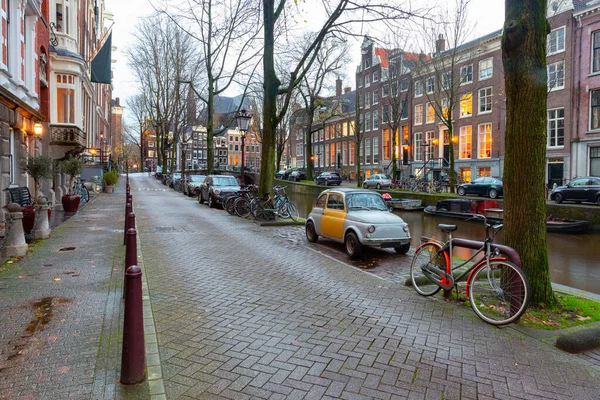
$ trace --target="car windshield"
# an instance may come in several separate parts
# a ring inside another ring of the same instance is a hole
[[[238,186],[238,184],[237,180],[233,177],[220,177],[218,176],[213,178],[213,184],[216,186]]]
[[[350,210],[386,210],[387,212],[388,209],[384,201],[380,195],[375,193],[358,193],[347,195],[346,199],[347,209]]]
[[[193,175],[190,177],[190,181],[193,182],[195,182],[202,183],[205,179],[207,177],[198,175]]]

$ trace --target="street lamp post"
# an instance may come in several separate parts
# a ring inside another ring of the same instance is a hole
[[[241,144],[242,148],[241,165],[241,175],[240,179],[242,187],[245,187],[245,176],[244,172],[245,166],[244,167],[245,145],[245,137],[248,130],[250,121],[252,117],[245,109],[243,109],[237,113],[235,117],[238,129],[241,133]]]

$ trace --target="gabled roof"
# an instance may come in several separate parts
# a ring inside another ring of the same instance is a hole
[[[352,112],[355,110],[356,104],[356,90],[342,94],[341,99],[341,103],[342,113],[346,114],[347,113]]]
[[[242,103],[242,95],[240,95],[233,97],[219,96],[215,96],[214,107],[215,113],[224,114],[228,114],[236,111],[242,108],[249,108],[248,97],[244,98],[242,106],[240,108],[240,103]]]
[[[389,64],[388,52],[386,49],[380,48],[374,48],[374,54],[375,56],[379,56],[380,60],[381,66],[387,68]]]

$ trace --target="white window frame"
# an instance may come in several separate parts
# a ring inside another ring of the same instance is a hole
[[[563,107],[559,108],[549,109],[547,112],[547,149],[557,149],[564,148],[565,134],[565,111]],[[558,134],[559,130],[562,130],[562,139],[563,145],[556,144],[552,145],[553,140],[557,144],[559,136]],[[558,112],[562,110],[562,117],[558,117]],[[561,120],[562,122],[562,128],[559,128],[558,125]]]
[[[548,56],[564,52],[565,51],[566,35],[566,26],[562,26],[552,30],[547,36],[547,56]],[[560,36],[559,32],[562,32],[562,49],[560,46]],[[556,45],[556,49],[552,52],[551,48],[553,44],[553,40]]]
[[[365,115],[365,120],[364,118],[365,124],[365,131],[370,131],[371,129],[371,114],[370,112],[366,112]]]
[[[423,134],[420,132],[415,132],[414,135],[414,148],[413,159],[416,161],[423,161],[422,158],[422,144]]]
[[[422,80],[417,80],[419,81],[415,81],[415,97],[419,97],[423,96],[423,84]]]
[[[376,105],[379,104],[379,92],[378,90],[374,90],[372,96],[373,94],[373,98],[372,105]]]
[[[423,104],[417,104],[419,105],[415,105],[415,115],[414,113],[415,118],[414,121],[414,125],[422,125],[423,123],[423,111],[424,109]],[[416,111],[420,108],[420,112]]]
[[[478,125],[478,141],[477,158],[484,159],[491,158],[492,152],[492,123],[483,123]],[[489,133],[490,137],[489,144],[489,149],[483,149],[481,144],[485,144],[489,143],[485,139],[486,133],[486,129],[489,125]],[[489,151],[489,155],[481,155],[482,150],[485,150]],[[483,127],[483,132],[482,130]]]
[[[404,92],[408,91],[409,86],[409,82],[408,78],[404,77],[406,78],[401,79],[400,82],[400,92]]]
[[[374,130],[378,130],[379,128],[379,112],[378,110],[374,110],[372,113],[372,129]]]
[[[379,75],[379,71],[374,71],[372,74],[372,82],[378,82],[380,79]]]
[[[441,79],[441,88],[445,90],[446,90],[450,87],[451,81],[451,75],[449,71],[444,71],[446,72],[442,72]]]
[[[492,112],[493,106],[493,100],[492,102],[493,94],[493,87],[490,86],[485,88],[479,89],[478,94],[478,114],[488,114]],[[489,103],[489,110],[486,110],[488,109],[482,111],[482,106],[483,104],[488,105]],[[489,95],[486,94],[486,93],[489,89]],[[489,102],[485,100],[489,98]],[[483,99],[484,103],[481,103]],[[483,97],[482,95],[483,92]]]
[[[53,108],[55,117],[54,121],[59,124],[76,125],[79,119],[78,116],[79,112],[78,107],[78,92],[79,80],[77,76],[73,74],[63,73],[57,73],[53,75],[54,83],[54,87],[53,94],[55,101]],[[60,100],[58,94],[58,89],[65,89],[72,90],[73,101],[72,102],[73,108],[68,116],[70,117],[72,112],[72,122],[59,121],[58,107]],[[61,75],[61,80],[63,80],[69,76],[73,78],[73,83],[68,83],[60,82],[59,84],[57,77]]]
[[[472,93],[468,92],[470,93],[464,93],[460,95],[460,99],[459,104],[460,108],[459,115],[460,118],[472,117],[473,105],[473,98]],[[464,112],[463,114],[463,102],[467,100],[463,100],[463,96],[468,96],[466,95],[470,95],[471,108],[471,112],[470,113]]]
[[[426,79],[426,92],[427,94],[431,94],[434,92],[435,88],[435,76],[431,76],[427,78]]]
[[[364,102],[365,108],[369,108],[371,105],[371,96],[370,92],[365,92],[364,95]]]
[[[470,125],[460,127],[459,134],[459,159],[472,159],[472,126]],[[463,153],[468,153],[468,156],[463,156]],[[468,131],[470,127],[470,132]],[[463,149],[464,146],[464,151]]]
[[[547,65],[548,83],[548,87],[549,91],[554,91],[561,90],[565,88],[565,64],[564,60],[556,62]]]
[[[433,104],[428,102],[425,107],[425,120],[426,124],[430,124],[435,122],[435,108]],[[429,111],[430,107],[431,108],[433,112],[430,114]],[[431,115],[432,118],[430,120],[430,115]]]
[[[368,74],[364,76],[365,82],[364,81],[364,86],[365,88],[370,87],[370,75]]]
[[[382,88],[382,98],[390,96],[389,95],[389,87],[387,85],[383,85]]]
[[[591,33],[591,40],[590,47],[591,45],[590,64],[590,70],[592,74],[600,73],[600,29]],[[596,34],[598,37],[598,47],[594,47],[595,38]]]
[[[481,80],[490,79],[493,75],[493,57],[491,57],[479,61],[479,78],[480,82]]]
[[[382,124],[384,123],[388,123],[389,121],[389,105],[384,104],[382,107]]]
[[[361,88],[363,87],[363,80],[362,76],[358,76],[357,80],[358,82],[358,87]]]
[[[373,157],[372,159],[374,164],[377,164],[379,161],[379,147],[378,149],[379,143],[379,138],[377,137],[373,137],[372,141],[373,149]]]
[[[460,73],[461,85],[473,83],[473,64],[469,64],[469,65],[462,66],[460,69]],[[468,70],[470,67],[470,79],[468,80],[463,80],[463,77],[469,77],[469,73]],[[463,71],[468,71],[464,73],[463,72]]]

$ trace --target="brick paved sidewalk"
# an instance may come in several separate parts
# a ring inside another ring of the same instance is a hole
[[[121,293],[124,248],[122,244],[125,189],[125,179],[121,179],[114,194],[101,194],[53,231],[50,238],[34,244],[34,248],[24,259],[4,264],[0,270],[0,399],[33,399],[148,398],[148,384],[127,388],[118,383],[120,365]]]

